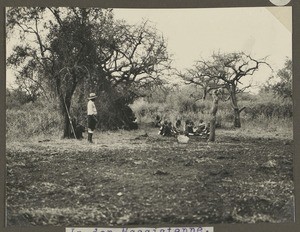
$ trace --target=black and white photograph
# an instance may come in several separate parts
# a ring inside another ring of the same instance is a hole
[[[6,23],[6,161],[5,216],[6,226],[114,227],[230,224],[291,223],[295,221],[293,114],[292,31],[292,6],[259,7],[189,8],[155,8],[41,7],[20,7],[5,7]]]

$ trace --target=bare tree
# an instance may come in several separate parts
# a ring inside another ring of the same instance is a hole
[[[105,36],[108,36],[105,41],[109,41],[109,46],[101,46],[101,44],[97,46],[99,54],[104,58],[102,64],[103,71],[105,76],[109,81],[113,87],[118,86],[124,86],[128,87],[134,85],[137,87],[145,85],[154,81],[166,70],[170,68],[169,64],[170,60],[167,52],[166,43],[162,35],[159,34],[156,29],[148,25],[147,21],[139,25],[129,25],[124,22],[120,21],[114,24]],[[103,34],[98,33],[95,37],[99,42],[103,41]]]
[[[194,64],[193,68],[187,69],[184,73],[178,72],[177,73],[178,76],[182,78],[185,82],[186,84],[190,84],[198,86],[200,86],[202,90],[202,100],[206,99],[208,93],[209,93],[213,90],[217,89],[221,87],[219,79],[215,78],[211,78],[208,68],[206,63],[199,61]]]
[[[214,89],[222,87],[228,90],[230,98],[233,111],[234,119],[234,127],[241,127],[240,114],[245,107],[239,108],[237,94],[243,92],[251,86],[251,84],[245,85],[242,84],[241,80],[253,75],[258,70],[261,65],[266,65],[270,67],[268,63],[263,59],[259,60],[255,59],[248,55],[242,52],[235,52],[233,53],[224,54],[218,53],[212,55],[212,59],[207,61],[203,59],[198,61],[197,62],[196,68],[194,68],[191,76],[187,76],[187,80],[191,83],[199,85],[208,86],[213,86],[209,89]]]

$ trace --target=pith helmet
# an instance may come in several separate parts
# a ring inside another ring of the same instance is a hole
[[[94,93],[90,93],[88,98],[89,100],[97,98],[96,94]]]

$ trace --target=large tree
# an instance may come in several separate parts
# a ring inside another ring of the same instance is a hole
[[[45,8],[41,7],[23,8],[19,7],[17,8],[10,8],[7,12],[7,26],[8,32],[14,35],[18,33],[20,37],[19,43],[15,46],[12,54],[8,59],[8,63],[18,71],[17,79],[30,80],[34,86],[38,83],[38,86],[46,91],[50,94],[54,93],[59,102],[64,121],[64,130],[63,137],[70,137],[70,110],[73,94],[78,84],[83,78],[91,67],[91,63],[94,49],[91,45],[91,28],[89,20],[105,17],[102,10],[94,9],[63,8]],[[35,75],[24,75],[26,70],[35,71]]]
[[[8,63],[19,70],[19,78],[31,79],[32,84],[37,84],[52,94],[55,93],[59,101],[64,119],[64,137],[69,137],[70,126],[69,119],[69,113],[74,93],[78,90],[82,102],[88,91],[105,91],[114,95],[126,95],[133,92],[134,88],[153,80],[158,77],[161,70],[165,68],[162,63],[168,61],[165,43],[162,37],[157,34],[155,29],[148,27],[146,22],[140,26],[131,26],[122,21],[114,22],[112,10],[106,10],[94,8],[75,8],[34,7],[30,8],[10,8],[7,12],[7,32],[20,34],[20,43],[14,49],[13,53],[8,59]],[[34,80],[31,75],[23,75],[25,69],[37,71],[39,81]],[[117,101],[121,104],[127,104],[127,101]]]
[[[106,109],[105,113],[100,119],[100,123],[108,124],[112,124],[113,127],[120,126],[127,128],[129,126],[124,119],[128,118],[128,104],[132,103],[136,98],[142,96],[146,89],[150,89],[153,85],[162,83],[160,76],[164,75],[164,70],[169,69],[169,64],[170,60],[167,52],[166,43],[162,35],[158,33],[156,29],[152,27],[150,23],[146,21],[138,25],[129,25],[122,21],[118,21],[109,29],[109,33],[104,34],[108,36],[106,40],[110,42],[109,46],[104,47],[99,44],[98,49],[98,54],[105,58],[100,66],[100,75],[95,76],[93,80],[98,88],[96,91],[100,94],[105,89]],[[97,41],[103,40],[103,34],[98,34],[96,34]],[[114,113],[116,109],[120,109],[118,113]],[[108,118],[109,122],[102,122]],[[119,116],[117,117],[112,117],[112,114]]]
[[[249,55],[242,52],[226,53],[225,54],[217,53],[213,54],[210,60],[204,60],[204,59],[197,61],[195,68],[194,67],[193,72],[189,71],[185,78],[190,83],[207,86],[209,90],[218,88],[223,87],[228,91],[231,104],[233,110],[234,120],[234,127],[241,127],[240,114],[244,108],[240,108],[238,103],[238,99],[237,95],[242,92],[251,87],[251,84],[243,85],[242,80],[246,79],[246,77],[252,76],[259,68],[262,64],[267,65],[269,64],[263,59],[259,60],[253,58]]]

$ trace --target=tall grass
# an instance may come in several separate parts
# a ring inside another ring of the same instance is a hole
[[[62,119],[58,108],[53,104],[48,103],[44,102],[45,103],[28,103],[23,105],[17,109],[12,108],[6,110],[6,138],[8,141],[17,139],[18,140],[26,140],[33,137],[42,137],[52,135],[58,135],[62,128]]]
[[[56,102],[47,102],[42,101],[31,103],[27,103],[17,107],[7,107],[6,114],[6,134],[7,140],[14,139],[22,140],[34,137],[45,137],[53,135],[59,136],[63,128],[61,115],[58,106]],[[292,108],[292,103],[269,96],[259,96],[248,99],[244,99],[239,102],[240,107],[246,106],[245,110],[241,114],[241,121],[243,130],[253,134],[262,132],[270,134],[292,134]],[[177,93],[177,95],[167,96],[165,102],[148,101],[142,98],[138,99],[130,106],[135,114],[139,123],[153,123],[158,115],[162,121],[168,120],[174,124],[179,119],[183,122],[187,120],[192,120],[197,125],[202,119],[206,122],[210,122],[210,111],[212,104],[211,100],[197,100],[193,99],[187,94]],[[217,116],[217,125],[223,129],[233,128],[233,112],[229,101],[220,101]],[[70,114],[75,115],[76,111],[76,104]]]
[[[242,118],[242,128],[237,129],[232,132],[237,136],[239,137],[241,136],[265,138],[274,138],[289,139],[287,140],[293,139],[293,123],[292,118],[267,117],[263,115],[261,115],[252,120],[248,120],[244,118]]]

